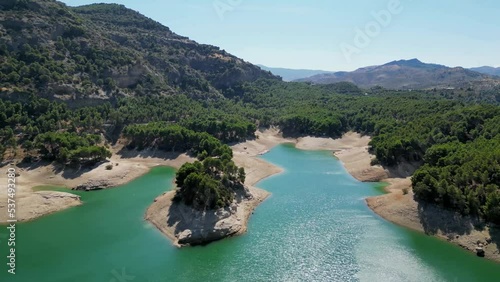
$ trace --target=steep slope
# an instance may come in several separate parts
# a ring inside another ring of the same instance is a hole
[[[416,89],[460,87],[469,87],[473,85],[476,87],[488,87],[500,84],[499,80],[483,74],[459,67],[451,68],[441,65],[424,63],[416,59],[406,60],[395,61],[379,66],[373,66],[362,68],[352,72],[338,72],[331,74],[323,74],[300,80],[323,84],[339,82],[344,81],[351,82],[361,87],[369,87],[380,86],[392,89]]]
[[[296,80],[310,77],[315,75],[322,74],[333,73],[333,72],[321,70],[296,69],[278,68],[269,67],[262,65],[257,65],[262,69],[268,71],[269,71],[275,75],[282,77],[284,81],[292,81]]]
[[[220,96],[227,89],[237,84],[262,78],[275,78],[273,75],[214,46],[201,44],[173,33],[169,28],[121,5],[111,4],[97,4],[73,8],[52,0],[7,0],[1,2],[0,17],[0,86],[6,92],[36,92],[50,98],[55,97],[66,99],[93,98],[106,99],[115,96],[185,93],[195,97]]]

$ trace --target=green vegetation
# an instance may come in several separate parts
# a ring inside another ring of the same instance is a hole
[[[206,132],[224,142],[235,142],[245,140],[254,137],[256,126],[254,122],[238,114],[239,109],[243,110],[241,105],[236,105],[230,100],[221,99],[210,101],[199,101],[191,99],[184,95],[174,95],[176,96],[158,97],[141,97],[124,99],[120,99],[116,111],[111,114],[113,124],[121,126],[128,124],[155,122],[162,122],[175,123],[187,129],[198,132]],[[159,128],[162,125],[154,125]]]
[[[123,134],[132,140],[128,147],[139,149],[154,147],[158,149],[170,151],[188,151],[197,156],[200,161],[184,164],[176,174],[176,183],[179,187],[175,200],[180,201],[199,210],[214,209],[227,207],[233,202],[235,193],[244,191],[245,172],[243,168],[238,168],[231,159],[233,156],[231,148],[206,132],[196,132],[178,125],[174,125],[163,122],[157,122],[144,125],[129,125],[124,129]]]
[[[66,132],[62,133],[52,132],[48,132],[37,136],[34,141],[34,147],[39,149],[40,154],[46,159],[51,160],[56,160],[62,163],[66,163],[70,161],[74,163],[97,163],[111,157],[111,153],[104,147],[96,146],[97,142],[100,141],[100,136],[96,135],[86,135],[85,137],[81,137],[74,133],[70,133]]]
[[[480,215],[493,222],[500,224],[500,134],[493,139],[480,138],[468,143],[453,142],[432,146],[425,155],[426,164],[419,169],[412,178],[412,182],[416,197],[425,201],[439,204],[445,207],[456,209],[467,215]]]
[[[500,113],[500,107],[486,105],[466,106],[446,102],[426,103],[417,102],[405,104],[415,107],[420,112],[411,114],[411,108],[403,109],[405,102],[403,102],[393,120],[388,119],[378,123],[384,127],[374,130],[375,136],[372,141],[373,150],[379,160],[386,165],[395,165],[402,161],[422,161],[425,152],[435,144],[442,144],[457,141],[463,143],[472,141],[481,136],[491,138],[498,134],[498,125],[493,122]],[[418,107],[420,103],[424,108]]]
[[[237,192],[244,193],[245,172],[243,168],[238,168],[227,154],[216,158],[205,158],[202,162],[188,163],[183,165],[176,174],[176,183],[179,188],[175,200],[180,201],[199,210],[223,208],[228,206],[232,203]]]
[[[456,208],[467,214],[477,214],[496,222],[494,203],[499,189],[495,184],[498,168],[490,164],[497,162],[490,147],[478,145],[499,139],[500,126],[500,107],[491,105],[470,105],[455,101],[438,98],[419,92],[404,93],[383,91],[364,95],[340,94],[331,92],[329,87],[263,80],[238,86],[234,91],[241,93],[231,98],[222,98],[210,100],[196,100],[184,95],[135,97],[119,99],[115,105],[103,104],[98,107],[86,107],[70,109],[64,104],[32,96],[26,102],[0,101],[0,107],[3,113],[0,117],[1,137],[5,148],[12,149],[19,145],[32,155],[65,163],[94,163],[105,159],[110,153],[103,147],[98,147],[103,141],[99,134],[109,137],[107,143],[121,134],[129,140],[128,149],[139,149],[154,148],[167,151],[188,152],[198,157],[201,161],[214,159],[229,160],[233,157],[231,150],[225,143],[253,138],[257,126],[280,126],[287,135],[309,135],[337,137],[350,130],[372,135],[372,151],[378,157],[374,162],[389,166],[396,165],[402,162],[416,162],[424,165],[414,176],[415,194],[419,199],[434,202],[450,208]],[[485,170],[474,167],[474,174],[459,170],[460,175],[470,175],[458,186],[449,170],[457,172],[456,168],[466,169],[471,162],[466,155],[455,153],[462,147],[475,148],[476,161],[489,168]],[[217,168],[220,174],[197,170],[196,178],[211,187],[221,187],[226,162]],[[219,207],[221,203],[230,203],[227,191],[214,190],[217,200],[209,200],[205,206],[200,204],[200,199],[193,198],[185,203],[198,203],[199,208]],[[453,167],[439,159],[444,157],[454,158]],[[181,196],[194,190],[191,181]],[[479,203],[471,203],[470,198],[477,198]],[[481,171],[481,177],[473,176],[477,171]]]
[[[163,150],[175,152],[181,152],[190,151],[200,159],[204,159],[208,157],[227,156],[228,160],[232,158],[232,151],[230,147],[222,143],[217,139],[211,135],[205,132],[196,132],[177,125],[169,125],[166,123],[150,123],[146,125],[131,125],[126,127],[124,131],[124,136],[128,137],[132,140],[128,148],[134,148],[141,149],[153,147]]]
[[[199,209],[224,207],[230,204],[244,180],[244,171],[234,166],[229,143],[255,138],[255,130],[260,127],[279,126],[287,136],[307,135],[337,137],[350,130],[372,135],[371,149],[378,159],[372,161],[389,167],[408,161],[422,166],[412,177],[416,198],[499,223],[500,188],[499,184],[500,89],[491,86],[486,92],[473,89],[414,91],[391,91],[379,87],[363,90],[350,83],[323,85],[281,82],[270,74],[213,46],[198,44],[123,6],[102,4],[71,8],[50,0],[11,0],[1,4],[0,16],[6,19],[0,25],[0,159],[14,157],[40,158],[65,164],[93,164],[104,160],[111,155],[106,146],[123,137],[128,141],[128,148],[140,150],[150,148],[179,152],[189,152],[201,160],[194,164],[185,164],[176,177],[180,188],[178,199]],[[32,25],[34,21],[59,24]]]
[[[110,109],[108,104],[92,108],[83,108],[71,111],[65,104],[53,102],[32,95],[26,101],[18,102],[0,100],[0,140],[3,145],[0,149],[2,153],[7,149],[14,151],[19,146],[25,149],[25,154],[28,158],[37,157],[52,161],[57,161],[64,164],[68,163],[81,164],[91,164],[102,161],[111,156],[110,152],[100,145],[104,140],[94,133],[102,132],[103,122],[107,117],[107,113]]]
[[[53,0],[8,0],[0,5],[0,18],[4,19],[0,25],[0,87],[11,93],[33,91],[48,96],[55,95],[66,95],[74,99],[86,99],[98,96],[109,99],[131,95],[186,93],[193,97],[216,97],[221,95],[222,91],[232,84],[264,78],[274,78],[270,73],[229,54],[215,46],[202,45],[171,32],[167,27],[121,5],[113,4],[96,4],[71,8]],[[47,24],[33,25],[33,21]]]

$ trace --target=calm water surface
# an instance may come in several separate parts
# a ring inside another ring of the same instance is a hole
[[[500,281],[500,265],[476,257],[448,243],[407,230],[382,220],[367,208],[363,199],[380,193],[375,184],[361,183],[352,178],[330,152],[318,151],[300,151],[289,145],[280,145],[262,158],[286,169],[285,173],[264,180],[258,185],[273,193],[271,197],[258,207],[249,224],[249,232],[243,236],[229,239],[202,247],[177,249],[158,231],[143,219],[144,211],[156,196],[169,189],[175,173],[173,169],[163,167],[155,168],[148,174],[120,188],[81,194],[84,205],[17,226],[17,274],[13,276],[6,273],[6,244],[2,237],[7,234],[5,227],[0,228],[2,263],[0,281],[52,282],[65,281],[75,282],[86,281],[122,282],[129,281],[145,282],[176,281],[413,281]]]

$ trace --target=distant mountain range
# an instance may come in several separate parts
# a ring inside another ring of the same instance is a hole
[[[488,66],[482,66],[484,67],[470,68],[470,70],[471,70],[485,74],[497,76],[500,76],[500,67],[497,68]]]
[[[269,67],[262,65],[256,65],[258,66],[263,70],[269,71],[270,72],[275,75],[282,77],[284,81],[291,81],[309,77],[320,74],[334,73],[330,71],[318,70],[297,69],[277,68]]]
[[[371,66],[358,69],[352,72],[340,72],[320,74],[297,80],[321,84],[327,84],[340,82],[344,81],[353,83],[360,87],[365,88],[380,86],[391,89],[422,89],[435,88],[478,87],[488,87],[500,84],[500,77],[491,76],[491,73],[485,74],[484,71],[491,71],[487,68],[483,68],[479,70],[471,70],[460,67],[449,67],[442,65],[424,63],[417,59],[403,60],[390,62],[386,64],[378,66]]]

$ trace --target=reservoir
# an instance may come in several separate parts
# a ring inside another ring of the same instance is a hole
[[[164,167],[154,168],[147,174],[119,188],[87,193],[74,192],[82,197],[83,205],[30,222],[16,225],[16,275],[7,274],[7,245],[5,239],[8,230],[2,226],[0,230],[0,250],[1,256],[0,281],[75,282],[99,281],[110,282],[135,281],[139,282],[184,281],[418,281],[500,281],[500,265],[480,258],[444,241],[402,228],[381,219],[366,206],[364,198],[382,193],[378,184],[362,183],[354,179],[328,151],[301,151],[288,144],[276,147],[262,158],[285,169],[284,173],[262,180],[257,186],[269,191],[273,194],[256,209],[245,235],[213,243],[208,246],[178,249],[154,227],[143,219],[144,211],[158,195],[172,188],[175,170]]]

